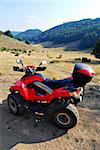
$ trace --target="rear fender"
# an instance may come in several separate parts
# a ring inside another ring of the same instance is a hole
[[[68,109],[73,112],[77,119],[78,122],[79,120],[79,113],[77,109],[74,105],[70,104],[66,106],[66,109]]]

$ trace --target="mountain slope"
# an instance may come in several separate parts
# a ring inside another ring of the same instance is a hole
[[[79,21],[75,21],[62,24],[58,26],[52,28],[44,32],[39,36],[38,41],[38,42],[51,41],[55,43],[56,44],[68,43],[73,42],[79,40],[80,40],[79,48],[81,49],[88,48],[94,46],[94,45],[96,41],[100,36],[100,18],[97,18],[93,20],[91,19],[84,19]]]
[[[0,38],[0,48],[5,47],[3,48],[7,48],[14,49],[12,48],[23,49],[31,49],[32,47],[32,45],[28,45],[23,42],[20,41],[13,38],[7,37],[9,36],[1,35]]]
[[[19,34],[15,36],[15,38],[19,38],[24,41],[28,40],[28,41],[32,42],[31,41],[33,42],[38,39],[36,38],[43,32],[37,29],[33,29],[35,30],[32,29],[30,30],[26,30],[26,31]]]
[[[11,31],[11,32],[15,38],[15,36],[18,36],[16,35],[23,33],[20,31]]]
[[[3,33],[0,29],[0,35],[4,34]]]

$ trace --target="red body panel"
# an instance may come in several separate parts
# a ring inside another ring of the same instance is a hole
[[[42,96],[37,95],[35,90],[33,89],[35,88],[28,88],[27,84],[28,86],[28,84],[36,81],[43,82],[45,80],[42,76],[36,75],[31,75],[33,76],[29,76],[21,79],[15,83],[14,84],[14,85],[10,87],[10,90],[17,91],[19,91],[21,95],[22,95],[25,100],[32,101],[47,101],[49,103],[54,99],[58,97],[67,97],[74,96],[74,91],[73,93],[68,91],[67,89],[64,89],[64,87],[56,89],[53,90],[52,94],[50,94],[46,92],[46,94]],[[81,91],[80,90],[75,93],[76,94],[77,94]]]

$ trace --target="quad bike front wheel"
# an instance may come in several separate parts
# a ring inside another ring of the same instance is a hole
[[[9,94],[8,97],[8,105],[11,112],[16,115],[21,115],[24,111],[23,99],[22,98],[19,94]]]
[[[66,107],[58,105],[55,109],[52,115],[52,118],[55,124],[62,128],[70,129],[74,127],[77,123],[79,119],[79,115],[78,111],[74,105],[70,104]]]

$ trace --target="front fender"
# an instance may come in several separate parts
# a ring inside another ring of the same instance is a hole
[[[12,92],[16,92],[14,93],[19,92],[20,94],[21,95],[26,99],[28,99],[28,91],[26,86],[22,81],[18,81],[18,82],[12,85],[9,90]]]

